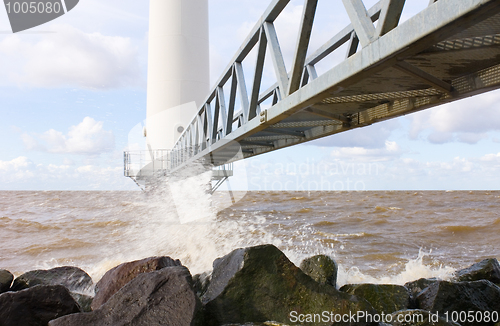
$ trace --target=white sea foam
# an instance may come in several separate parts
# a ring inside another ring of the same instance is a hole
[[[425,256],[431,255],[431,251],[427,253],[422,250],[419,250],[419,254],[415,259],[411,259],[406,263],[403,271],[395,275],[386,275],[379,277],[374,277],[363,273],[356,267],[347,268],[343,266],[339,266],[337,285],[339,287],[345,284],[358,284],[363,283],[386,284],[392,284],[403,285],[408,282],[416,280],[420,278],[436,278],[446,280],[450,278],[455,270],[454,268],[440,265],[436,267],[434,266],[425,264],[423,260]]]
[[[145,197],[144,202],[135,203],[138,213],[134,223],[130,225],[124,235],[125,241],[112,248],[107,258],[102,261],[91,269],[94,279],[99,279],[107,270],[121,263],[146,257],[166,255],[179,260],[189,268],[193,274],[211,270],[213,261],[236,248],[267,243],[272,243],[279,246],[282,241],[261,230],[256,226],[266,223],[260,216],[251,216],[245,220],[234,221],[228,220],[221,221],[217,219],[217,211],[228,206],[227,200],[218,201],[222,206],[215,206],[212,202],[212,196],[210,192],[211,170],[207,171],[202,167],[196,165],[188,169],[184,169],[184,175],[166,178],[162,183],[156,186],[154,191]],[[241,198],[245,193],[233,194]]]

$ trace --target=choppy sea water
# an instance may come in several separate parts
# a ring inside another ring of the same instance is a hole
[[[137,192],[105,191],[1,191],[0,197],[0,269],[6,269],[18,275],[28,270],[68,265],[82,267],[97,281],[104,272],[122,262],[158,255],[167,255],[182,261],[193,274],[210,270],[213,260],[237,248],[267,243],[275,244],[298,266],[304,257],[320,253],[332,256],[340,265],[339,284],[364,282],[393,283],[400,284],[422,277],[436,276],[447,279],[453,270],[467,266],[484,258],[500,256],[500,191],[374,191],[352,192],[257,192],[239,193],[237,204],[224,208],[218,198],[228,193],[216,193],[215,198],[201,192],[173,200],[164,194],[154,195]]]

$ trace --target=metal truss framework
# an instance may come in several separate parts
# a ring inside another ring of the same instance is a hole
[[[382,0],[367,10],[361,0],[342,0],[351,23],[313,53],[306,57],[318,2],[330,0],[305,0],[298,38],[291,69],[286,69],[274,23],[290,0],[273,0],[223,73],[203,105],[177,142],[172,152],[172,169],[176,170],[195,160],[204,160],[214,165],[220,165],[234,160],[246,158],[407,114],[495,89],[500,87],[500,0],[431,0],[428,7],[403,23],[399,23],[405,0]],[[319,76],[315,66],[343,44],[348,44],[345,60]],[[254,77],[248,89],[242,62],[255,47],[257,55]],[[276,76],[276,84],[261,93],[265,59],[271,60]],[[244,155],[234,156],[234,144],[238,144]],[[260,108],[264,101],[272,101],[268,109]],[[240,100],[239,110],[235,112],[238,96]],[[231,89],[227,95],[223,89]]]

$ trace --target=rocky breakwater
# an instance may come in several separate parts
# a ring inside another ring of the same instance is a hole
[[[60,267],[49,270],[36,270],[25,273],[14,279],[8,271],[0,271],[0,326],[41,325],[47,325],[49,321],[65,315],[85,311],[90,311],[90,302],[92,301],[93,281],[87,273],[77,267]]]
[[[500,301],[500,265],[496,259],[485,260],[457,272],[452,280],[420,279],[403,285],[348,284],[336,289],[337,264],[330,257],[319,255],[304,260],[298,269],[278,248],[270,245],[237,249],[213,262],[213,271],[193,276],[179,261],[168,257],[154,257],[122,264],[108,271],[94,287],[90,278],[84,271],[74,267],[62,267],[50,270],[31,271],[15,278],[7,271],[0,270],[0,326],[9,325],[59,326],[102,325],[274,325],[420,325],[499,325]],[[96,295],[89,297],[89,289]]]

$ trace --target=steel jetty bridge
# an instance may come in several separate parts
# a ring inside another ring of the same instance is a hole
[[[209,94],[205,101],[168,154],[154,159],[163,162],[160,170],[164,173],[173,173],[182,169],[192,162],[199,161],[215,166],[222,166],[228,163],[393,118],[496,89],[500,87],[500,0],[431,0],[425,9],[399,24],[405,0],[382,0],[367,10],[362,0],[342,0],[351,24],[335,34],[323,45],[308,55],[310,38],[318,2],[332,0],[305,0],[291,68],[286,68],[274,23],[291,0],[273,0],[252,30]],[[344,60],[319,74],[316,69],[332,52],[345,50]],[[260,91],[266,61],[272,62],[276,83],[265,91]],[[250,64],[255,74],[250,82],[245,76],[243,66],[253,49],[257,58]],[[125,175],[130,160],[125,152]]]

